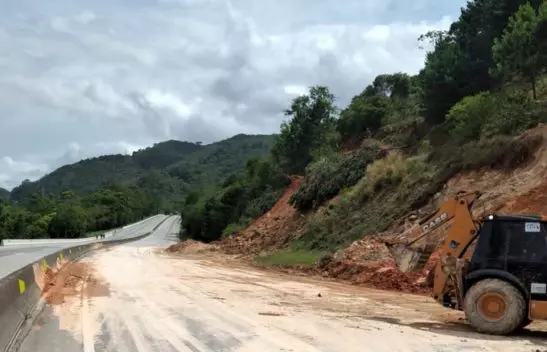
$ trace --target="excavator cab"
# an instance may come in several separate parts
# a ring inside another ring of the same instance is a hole
[[[462,276],[461,294],[463,298],[463,309],[471,325],[480,332],[501,335],[507,334],[523,327],[533,320],[547,319],[547,223],[540,217],[514,216],[501,216],[493,215],[483,220],[477,239],[477,244],[465,271]]]

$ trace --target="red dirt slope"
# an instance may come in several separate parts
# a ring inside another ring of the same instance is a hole
[[[233,254],[254,255],[264,251],[274,251],[288,245],[290,241],[298,236],[304,224],[304,219],[302,215],[298,213],[296,209],[289,204],[289,199],[300,186],[302,178],[298,176],[291,177],[291,183],[277,203],[273,206],[271,210],[264,214],[243,231],[235,235],[221,241],[222,248],[228,253]]]

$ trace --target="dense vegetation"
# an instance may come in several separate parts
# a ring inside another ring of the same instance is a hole
[[[114,228],[161,212],[174,213],[181,207],[190,191],[206,183],[224,179],[226,174],[236,173],[244,168],[249,158],[266,155],[272,146],[273,136],[258,136],[238,135],[229,139],[208,145],[204,145],[170,140],[136,152],[131,155],[111,155],[83,160],[75,164],[63,166],[35,182],[25,181],[11,192],[0,189],[0,238],[80,237],[87,233]]]
[[[10,196],[10,192],[7,190],[0,187],[0,200],[8,200]]]
[[[271,154],[261,161],[268,169],[287,174],[304,175],[303,185],[289,201],[303,213],[316,209],[335,195],[341,196],[337,204],[330,204],[325,211],[310,215],[302,236],[293,243],[293,249],[319,252],[333,250],[367,234],[383,231],[397,218],[427,202],[451,176],[460,171],[484,166],[501,169],[515,167],[540,144],[538,139],[515,140],[513,136],[545,120],[543,75],[547,65],[547,4],[542,1],[471,0],[448,30],[426,33],[418,39],[428,48],[423,69],[416,76],[400,72],[381,74],[343,109],[338,108],[328,87],[311,87],[309,93],[293,100],[286,114],[290,119],[282,124],[280,135],[276,136]],[[183,209],[183,236],[209,241],[234,232],[248,224],[252,216],[260,216],[273,202],[283,184],[276,178],[255,178],[251,168],[232,178],[248,192],[233,191],[231,182],[216,185],[192,196]]]

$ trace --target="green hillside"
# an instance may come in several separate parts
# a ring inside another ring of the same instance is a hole
[[[217,181],[229,174],[241,170],[248,158],[263,156],[269,152],[274,136],[260,135],[239,135],[225,140],[207,145],[202,145],[174,140],[158,143],[151,147],[137,151],[130,155],[109,155],[86,159],[70,165],[65,165],[34,182],[26,181],[11,191],[11,200],[27,204],[34,193],[58,195],[69,190],[81,195],[89,194],[111,181],[132,185],[151,190],[158,196],[166,195],[170,198],[177,195],[183,196],[187,190],[209,181]]]
[[[9,199],[10,195],[10,192],[7,190],[0,187],[0,200],[4,199],[5,200]]]
[[[119,227],[161,212],[173,213],[181,208],[190,191],[210,188],[207,184],[222,181],[244,170],[249,159],[262,157],[268,154],[273,144],[274,136],[241,134],[225,140],[207,145],[171,140],[135,152],[131,155],[108,155],[88,159],[62,167],[34,182],[26,181],[12,191],[0,190],[0,198],[6,198],[7,202],[0,202],[0,238],[54,238],[63,237],[74,238],[84,236],[88,233]]]

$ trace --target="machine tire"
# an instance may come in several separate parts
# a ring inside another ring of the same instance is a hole
[[[490,278],[482,280],[474,284],[468,291],[464,300],[464,309],[467,319],[472,327],[479,332],[495,335],[506,335],[511,333],[520,328],[526,320],[526,302],[519,290],[511,284],[503,280]]]
[[[518,329],[523,329],[527,327],[527,326],[533,322],[533,321],[528,318],[528,317],[524,317],[526,318],[520,323],[522,324],[520,324]]]

